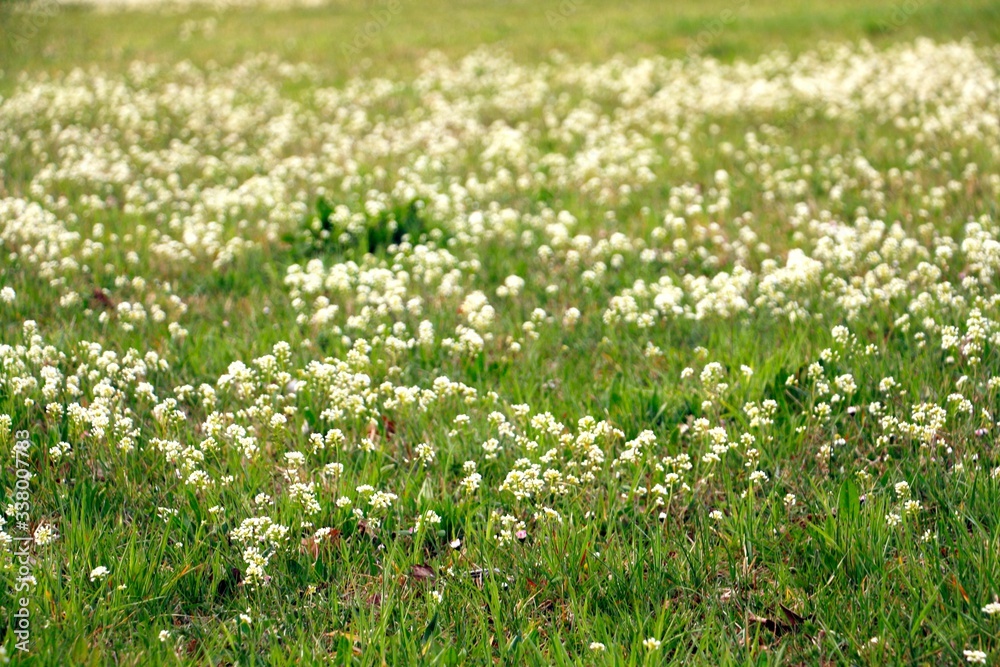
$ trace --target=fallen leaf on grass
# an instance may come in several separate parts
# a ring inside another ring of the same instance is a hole
[[[789,608],[782,604],[778,604],[781,610],[788,622],[789,628],[793,630],[797,628],[806,620],[805,617],[801,616]]]
[[[102,289],[98,287],[93,289],[92,298],[97,304],[107,310],[112,311],[116,310],[116,305],[109,295]]]
[[[341,532],[337,529],[333,529],[328,533],[318,539],[313,535],[306,537],[301,540],[300,551],[304,554],[310,555],[314,561],[318,560],[321,548],[325,546],[333,546],[339,538]]]
[[[242,585],[243,579],[241,571],[235,567],[231,567],[227,575],[220,579],[216,587],[216,596],[220,598],[225,598],[234,594],[238,586]]]
[[[396,426],[395,422],[388,418],[383,415],[382,417],[382,421],[386,436],[386,440],[391,440],[396,432]]]
[[[777,636],[779,636],[789,629],[787,626],[769,618],[757,616],[757,615],[751,612],[748,615],[748,622],[759,624]]]

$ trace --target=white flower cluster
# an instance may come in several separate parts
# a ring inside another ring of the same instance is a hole
[[[411,82],[359,78],[331,88],[316,69],[261,56],[231,67],[133,65],[126,71],[27,77],[0,101],[0,171],[25,178],[0,199],[0,307],[6,324],[0,344],[0,440],[6,446],[17,423],[42,424],[48,440],[36,452],[57,484],[86,474],[105,481],[135,468],[160,476],[166,494],[193,501],[148,509],[158,531],[203,524],[229,533],[250,586],[266,585],[287,544],[413,526],[410,535],[437,536],[462,511],[492,549],[515,549],[611,511],[662,530],[698,511],[720,532],[755,503],[774,502],[783,518],[809,503],[795,475],[851,475],[873,492],[900,452],[954,480],[983,467],[996,439],[1000,321],[1000,225],[995,219],[1000,180],[992,148],[1000,143],[996,64],[973,44],[917,42],[887,49],[829,47],[794,58],[779,53],[748,64],[648,59],[591,64],[521,66],[502,54],[480,50],[456,62],[429,57]],[[726,132],[717,120],[794,113],[838,123],[865,123],[886,140],[866,146],[805,142],[779,123]],[[903,481],[879,497],[878,528],[927,524],[922,497]],[[652,394],[622,408],[615,390],[590,392],[611,367]],[[31,527],[36,547],[59,546],[54,515]],[[939,374],[919,387],[907,370],[918,361]],[[752,351],[733,352],[747,330],[760,333]],[[270,292],[242,279],[260,267]],[[564,392],[563,372],[586,390]],[[13,536],[0,529],[0,544],[9,555]],[[89,576],[96,583],[111,574],[99,565]]]

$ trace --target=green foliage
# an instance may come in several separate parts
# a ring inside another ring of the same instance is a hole
[[[443,229],[427,221],[424,214],[424,202],[418,199],[389,209],[379,211],[373,215],[365,214],[362,221],[337,221],[334,208],[324,197],[318,197],[315,206],[315,214],[307,218],[298,234],[288,235],[285,240],[293,247],[293,254],[297,256],[344,256],[359,259],[366,254],[383,255],[390,246],[397,245],[405,240],[415,243],[431,239],[438,241],[448,238]]]
[[[341,174],[289,186],[291,206],[220,204],[196,239],[167,237],[220,189],[254,181],[255,167],[225,167],[229,141],[210,112],[202,120],[214,175],[170,163],[124,184],[86,178],[44,181],[51,165],[75,155],[55,134],[87,146],[130,115],[114,106],[60,125],[13,110],[3,120],[27,128],[1,155],[0,194],[44,203],[63,226],[57,235],[32,237],[42,220],[7,212],[0,222],[0,286],[17,290],[15,301],[0,303],[0,414],[30,433],[31,529],[58,524],[58,540],[32,551],[31,654],[15,653],[18,563],[5,551],[0,572],[0,642],[15,664],[130,665],[549,665],[955,665],[976,648],[1000,656],[1000,617],[983,611],[1000,593],[1000,451],[996,441],[998,349],[989,341],[979,364],[967,363],[968,307],[998,308],[994,284],[966,280],[982,269],[939,260],[961,254],[965,224],[998,215],[989,179],[1000,167],[994,146],[974,136],[898,125],[869,109],[826,118],[807,105],[678,119],[673,135],[621,110],[632,88],[593,90],[546,91],[561,117],[523,119],[505,108],[487,108],[477,120],[485,127],[521,128],[551,161],[529,166],[548,180],[562,154],[573,156],[588,137],[561,140],[552,125],[593,114],[629,125],[620,138],[652,152],[656,179],[623,204],[617,189],[583,190],[631,158],[620,153],[581,182],[523,182],[438,220],[426,198],[384,196],[366,208],[368,189],[392,191],[398,182],[364,182],[335,197]],[[169,63],[189,58],[227,83],[209,61],[232,63],[261,50],[320,64],[319,79],[286,77],[272,89],[256,79],[238,90],[272,112],[267,90],[301,103],[302,114],[336,114],[313,91],[349,75],[407,77],[432,47],[456,56],[501,39],[517,61],[541,62],[556,47],[579,60],[605,61],[610,54],[752,58],[781,44],[798,53],[821,39],[871,37],[879,47],[918,35],[953,40],[974,29],[984,59],[996,73],[996,2],[922,2],[900,20],[903,5],[751,3],[696,53],[687,50],[730,3],[582,2],[406,2],[369,45],[370,70],[336,47],[371,19],[357,2],[275,12],[257,9],[107,16],[71,6],[52,16],[20,53],[0,52],[5,96],[22,68],[40,94],[55,84],[41,72],[96,63],[115,73],[134,60]],[[675,285],[747,266],[758,276],[831,228],[848,236],[862,206],[888,223],[847,270],[836,267],[799,297],[816,319],[781,317],[751,303],[740,316],[661,316],[648,325],[603,319],[613,297],[669,279]],[[523,499],[501,488],[522,457],[583,476],[581,416],[618,428],[592,481]],[[167,111],[120,134],[154,151],[194,146],[188,128]],[[292,294],[288,271],[313,259],[370,269],[331,288]],[[467,294],[480,290],[495,308],[480,349],[457,354],[440,343],[471,323]],[[66,412],[73,403],[100,422],[106,386],[120,387],[110,429],[127,413],[138,433],[132,450]],[[445,186],[471,190],[510,165],[484,165],[482,140],[450,164]],[[402,86],[371,103],[370,124],[424,120],[414,87]],[[244,519],[263,515],[292,528],[282,546],[234,538]],[[494,410],[540,443],[534,449],[509,437],[494,458],[485,455]],[[356,382],[350,406],[306,370],[325,360]],[[13,437],[0,428],[2,506],[17,498]],[[864,288],[889,295],[848,320],[831,295]],[[945,407],[945,425],[923,440],[915,410],[923,401]],[[88,74],[56,96],[68,109],[86,99],[86,85],[118,89]],[[184,22],[219,19],[214,39],[175,40]],[[902,320],[927,265],[942,271],[920,287],[938,299]],[[361,486],[397,495],[376,527]],[[813,368],[845,321],[857,345]],[[477,237],[462,224],[506,208],[517,213]],[[291,495],[293,483],[313,481],[320,509],[310,515]],[[959,326],[959,348],[942,349],[941,336],[915,336],[924,317],[935,331]],[[550,433],[512,415],[522,402],[559,424]],[[730,175],[729,207],[708,212],[720,168]],[[79,396],[63,382],[52,400],[43,393],[52,372],[83,378]],[[245,426],[261,450],[248,457],[227,430],[230,421]],[[654,438],[634,462],[611,463],[647,428]],[[307,135],[282,144],[274,159],[321,150]],[[439,81],[441,114],[469,99],[449,99],[460,66]],[[239,138],[252,153],[269,140],[256,118]],[[250,579],[246,546],[259,547],[267,579]],[[586,256],[619,231],[637,245]],[[434,328],[434,344],[390,347],[414,338],[424,320]],[[412,291],[377,301],[387,273]],[[233,237],[248,243],[230,262],[212,262]],[[454,269],[465,283],[457,297],[435,282]],[[168,254],[200,245],[217,252],[176,263]],[[699,374],[714,361],[727,386],[717,392]],[[254,378],[245,393],[230,381],[241,360]],[[161,195],[178,198],[168,216],[144,210]],[[467,461],[477,462],[478,493],[463,492]],[[576,220],[564,239],[551,230],[563,210]],[[344,442],[318,448],[312,438],[338,428]],[[499,541],[504,514],[527,524]],[[200,75],[159,72],[182,90]],[[713,442],[701,419],[727,439],[713,463]],[[440,255],[419,266],[401,245]],[[914,425],[886,436],[885,414]],[[928,255],[891,256],[914,239]],[[487,76],[475,61],[464,82],[472,88]],[[123,154],[95,150],[91,158],[115,166]],[[189,483],[192,470],[210,471],[212,485]],[[773,413],[755,424],[752,411],[773,400]],[[81,239],[78,253],[59,255],[66,238]],[[202,190],[190,202],[179,197],[199,177]],[[971,415],[960,410],[954,392],[975,401]],[[675,230],[663,226],[667,212],[686,218]],[[834,385],[845,374],[858,382],[853,392]],[[322,306],[337,308],[336,319],[313,318]],[[125,319],[136,303],[149,310],[146,318]],[[16,520],[5,513],[4,530],[20,535]],[[432,445],[435,459],[421,460],[420,444]],[[511,275],[525,283],[501,297]],[[428,510],[441,522],[416,528]],[[504,91],[476,90],[479,102]],[[4,25],[21,15],[4,6]],[[159,370],[147,352],[171,362]],[[832,182],[852,184],[834,197]]]

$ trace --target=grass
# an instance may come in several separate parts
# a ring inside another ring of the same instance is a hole
[[[970,650],[1000,657],[1000,616],[983,611],[1000,593],[998,309],[996,102],[977,90],[996,90],[1000,28],[995,2],[767,3],[401,2],[361,54],[346,48],[378,9],[340,1],[313,9],[99,13],[72,5],[45,19],[20,51],[1,50],[0,283],[17,294],[0,300],[0,486],[4,489],[5,535],[36,538],[21,561],[15,541],[0,557],[0,645],[16,664],[222,665],[369,664],[737,665],[961,664]],[[838,91],[851,57],[871,64],[872,80],[845,98],[796,96],[785,81],[755,104],[755,89],[791,71]],[[650,286],[680,287],[679,311],[655,308]],[[245,537],[247,518],[287,526],[287,536]],[[526,495],[518,492],[532,465],[558,474]],[[819,278],[789,270],[795,249],[817,259]],[[849,45],[852,57],[812,56],[819,40]],[[258,52],[313,66],[305,73],[249,58]],[[20,608],[29,610],[29,651],[18,650]],[[27,14],[6,5],[3,28],[20,31]],[[809,58],[769,71],[775,50]],[[910,47],[917,36],[967,45]],[[684,59],[680,65],[637,63],[653,55]],[[717,90],[738,90],[742,106],[731,108]],[[379,491],[396,494],[386,508],[371,501]],[[495,310],[492,319],[476,304],[479,290]],[[48,524],[59,532],[49,544],[36,531]],[[133,62],[163,64],[145,75]],[[419,64],[434,49],[445,61]]]
[[[602,61],[615,55],[679,57],[696,51],[725,60],[754,57],[781,47],[795,53],[814,47],[817,42],[869,40],[879,46],[927,35],[944,41],[970,37],[986,45],[1000,41],[1000,9],[990,0],[917,0],[913,2],[883,3],[843,0],[817,6],[795,0],[678,2],[666,4],[649,0],[609,3],[580,0],[478,0],[410,2],[391,3],[332,2],[321,7],[279,11],[239,9],[196,11],[163,15],[140,11],[106,14],[71,5],[48,16],[28,20],[13,12],[3,22],[8,35],[0,61],[8,78],[20,71],[58,71],[91,65],[121,69],[134,59],[170,64],[185,59],[198,63],[213,61],[228,66],[259,52],[274,53],[291,62],[310,62],[327,68],[336,80],[363,73],[396,78],[412,74],[417,61],[432,49],[456,58],[481,45],[505,50],[521,62],[537,62],[555,49],[576,60]],[[214,35],[179,39],[185,21],[217,20]],[[19,41],[20,54],[10,40],[36,31],[36,36]],[[365,39],[369,24],[373,35]]]

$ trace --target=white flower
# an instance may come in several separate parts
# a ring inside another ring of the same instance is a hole
[[[169,639],[171,635],[170,631],[166,630],[160,630],[158,637],[160,642],[165,642]]]
[[[441,517],[432,510],[427,510],[425,513],[418,517],[415,522],[414,531],[417,532],[421,531],[426,526],[440,524],[442,520]]]
[[[606,646],[602,643],[594,641],[590,643],[589,648],[591,651],[599,652],[603,652],[606,650]]]
[[[111,572],[108,568],[104,566],[98,566],[91,571],[89,577],[91,582],[101,579],[105,578]]]
[[[988,654],[979,650],[964,650],[963,653],[967,662],[971,664],[986,664]]]
[[[983,612],[988,615],[992,615],[1000,613],[1000,602],[995,601],[988,604],[982,608]]]
[[[10,286],[4,286],[0,291],[0,301],[9,304],[14,302],[16,297],[16,292]]]
[[[33,535],[35,544],[39,546],[44,546],[50,544],[58,537],[51,525],[42,522],[36,529]]]
[[[372,507],[373,511],[387,511],[391,506],[393,501],[397,500],[398,497],[394,493],[379,491],[375,491],[369,500],[369,505]]]
[[[655,638],[651,637],[643,640],[643,645],[647,650],[651,651],[655,651],[659,649],[661,645],[661,641]]]

